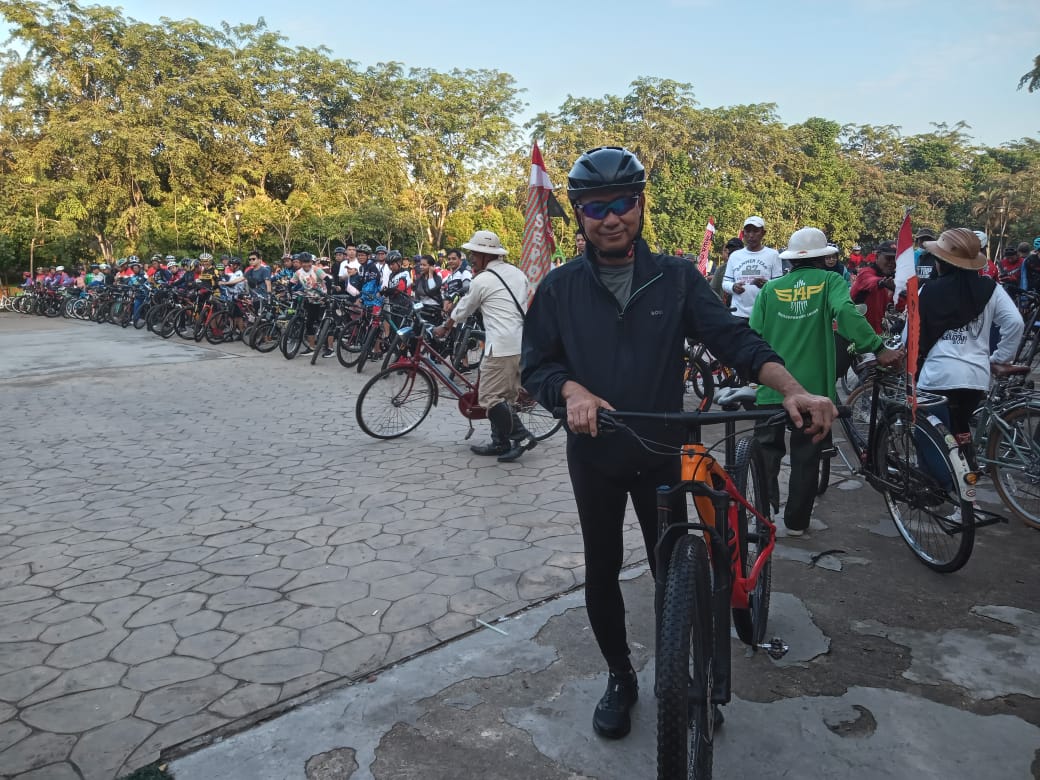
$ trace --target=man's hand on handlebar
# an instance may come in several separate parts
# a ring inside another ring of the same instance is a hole
[[[592,393],[583,386],[569,379],[562,388],[562,394],[566,404],[566,422],[569,429],[573,432],[579,434],[588,434],[594,437],[598,435],[597,416],[599,409],[614,410],[613,406],[603,399]]]
[[[887,347],[883,347],[880,351],[876,353],[878,364],[885,367],[897,366],[902,362],[906,355],[905,349],[901,347],[898,349],[892,349]]]
[[[793,424],[807,435],[811,435],[814,443],[822,441],[829,432],[835,419],[839,412],[829,398],[801,391],[785,396],[783,403],[784,408],[790,417]]]

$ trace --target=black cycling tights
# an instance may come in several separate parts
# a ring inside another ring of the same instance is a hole
[[[676,484],[679,475],[677,459],[671,458],[669,463],[621,477],[605,474],[588,463],[569,456],[568,464],[582,531],[586,564],[586,603],[589,620],[598,644],[609,668],[620,671],[630,668],[625,617],[625,606],[619,583],[619,576],[624,557],[623,528],[627,499],[631,495],[634,509],[639,522],[652,572],[654,570],[653,549],[656,544],[657,528],[656,490],[658,486]]]

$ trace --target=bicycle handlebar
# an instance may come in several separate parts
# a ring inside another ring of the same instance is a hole
[[[702,411],[686,412],[645,412],[599,409],[597,415],[597,423],[605,430],[616,428],[620,420],[650,420],[690,428],[734,422],[763,422],[770,425],[782,422],[792,425],[788,414],[784,409],[769,408],[745,410],[706,412]],[[851,418],[851,407],[838,405],[838,418]],[[557,407],[552,412],[554,417],[565,420],[567,415],[565,407]]]

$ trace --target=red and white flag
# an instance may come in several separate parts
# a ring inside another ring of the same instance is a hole
[[[914,254],[914,242],[911,228],[910,211],[906,211],[897,239],[897,254],[895,274],[895,295],[897,300],[900,294],[906,291],[909,280],[916,277],[916,266]]]
[[[699,254],[697,264],[698,269],[702,276],[707,276],[707,272],[708,260],[715,231],[715,225],[714,218],[709,218]]]
[[[907,333],[906,354],[906,366],[908,375],[907,396],[913,416],[916,416],[917,403],[915,381],[919,348],[919,332],[918,283],[914,253],[914,244],[910,216],[910,209],[907,209],[897,238],[896,247],[897,255],[895,277],[895,301],[902,292],[906,294]]]
[[[531,168],[520,266],[530,281],[530,296],[532,297],[540,282],[549,272],[556,244],[548,212],[548,205],[553,187],[547,174],[539,147],[535,141],[533,147]]]

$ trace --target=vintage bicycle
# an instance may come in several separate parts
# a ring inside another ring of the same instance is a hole
[[[398,330],[397,337],[414,339],[411,345],[401,350],[396,361],[372,377],[360,391],[355,408],[356,418],[361,429],[370,436],[381,439],[391,439],[404,435],[419,426],[439,400],[441,387],[457,400],[459,412],[470,422],[466,440],[474,433],[473,420],[486,419],[487,412],[479,403],[479,374],[473,382],[454,366],[452,360],[436,351],[431,344],[432,326],[415,317],[413,323]],[[541,406],[525,391],[521,391],[515,410],[524,425],[537,441],[545,440],[561,427],[562,422]],[[415,303],[412,309],[421,312],[422,304]]]

